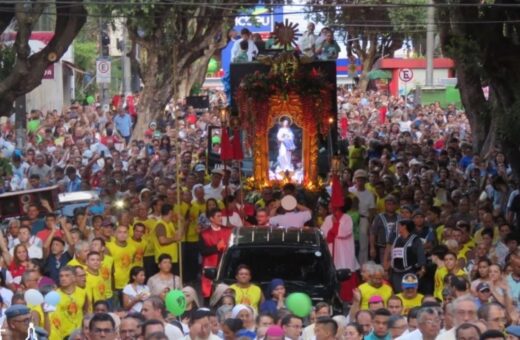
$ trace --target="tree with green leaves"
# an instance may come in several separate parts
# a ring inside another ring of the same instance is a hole
[[[347,55],[349,59],[353,60],[358,57],[361,60],[363,69],[359,79],[358,88],[363,91],[366,91],[369,82],[368,73],[382,56],[393,56],[394,52],[402,47],[403,41],[405,37],[404,33],[394,28],[391,24],[390,12],[388,8],[380,5],[386,5],[390,3],[388,0],[352,0],[345,3],[346,6],[337,7],[333,5],[337,2],[330,0],[317,0],[312,2],[311,9],[315,14],[314,17],[317,21],[329,26],[337,31],[344,32],[345,42],[347,49]]]
[[[445,1],[434,0],[437,5],[444,5],[438,9],[437,23],[441,31],[441,44],[446,54],[454,59],[461,99],[472,130],[473,150],[484,155],[497,146],[502,149],[512,166],[516,174],[520,176],[520,140],[517,135],[520,130],[520,65],[517,60],[520,55],[520,9],[517,2],[512,0],[497,2],[491,1],[482,2],[478,0],[450,2],[448,7]],[[487,85],[489,89],[489,98],[485,96],[483,89]]]
[[[166,106],[172,98],[176,100],[186,97],[195,83],[203,81],[209,60],[217,50],[223,48],[228,42],[228,31],[233,25],[238,8],[235,1],[223,1],[211,0],[202,5],[195,1],[186,1],[181,4],[173,2],[167,4],[163,1],[153,0],[139,6],[131,6],[117,5],[111,9],[114,14],[125,16],[129,36],[132,42],[132,48],[129,55],[134,66],[138,71],[144,86],[140,96],[138,107],[139,117],[133,134],[133,138],[142,138],[149,123],[163,113]],[[141,53],[135,53],[138,47]]]
[[[383,57],[393,57],[394,53],[403,46],[403,42],[407,39],[412,41],[423,40],[425,25],[426,11],[424,7],[416,6],[424,4],[426,0],[371,0],[351,0],[341,3],[344,6],[336,6],[336,2],[331,0],[313,0],[310,6],[314,19],[332,28],[343,36],[347,47],[347,57],[353,61],[357,58],[361,60],[363,68],[358,85],[359,90],[365,91],[369,82],[368,74],[379,59]]]
[[[0,33],[7,37],[12,36],[14,41],[11,45],[7,43],[0,49],[0,57],[3,61],[10,54],[15,56],[15,61],[11,63],[8,69],[2,69],[0,81],[0,115],[6,116],[11,114],[13,103],[16,98],[29,92],[40,85],[47,67],[60,59],[66,51],[86,21],[87,13],[82,0],[68,0],[61,5],[61,1],[50,2],[45,0],[34,0],[28,2],[24,1],[10,2],[2,5],[2,10],[0,14]],[[31,54],[29,41],[35,25],[41,17],[51,6],[55,6],[55,23],[54,36],[44,48],[38,52]]]

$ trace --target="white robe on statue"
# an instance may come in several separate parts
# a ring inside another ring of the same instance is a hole
[[[335,239],[334,244],[334,248],[332,243],[327,244],[334,260],[335,269],[349,269],[353,272],[359,269],[360,267],[355,255],[355,247],[353,229],[353,223],[351,217],[347,214],[343,214],[340,220],[338,234]],[[328,215],[325,219],[321,227],[321,230],[326,241],[328,232],[333,228],[333,215]]]

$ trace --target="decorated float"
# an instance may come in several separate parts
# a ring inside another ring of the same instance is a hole
[[[296,50],[290,48],[294,43],[297,31],[296,27],[287,23],[278,25],[275,34],[276,43],[284,49],[275,55],[259,56],[256,61],[262,65],[255,70],[251,68],[241,78],[234,92],[234,98],[238,119],[233,122],[240,127],[246,148],[251,151],[253,163],[253,176],[248,179],[249,186],[257,188],[282,185],[286,183],[294,183],[312,191],[321,187],[319,163],[319,150],[326,148],[326,164],[331,164],[334,146],[336,112],[335,95],[336,91],[335,74],[335,65],[333,61],[319,62],[300,55]]]

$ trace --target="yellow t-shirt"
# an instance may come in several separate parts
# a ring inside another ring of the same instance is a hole
[[[108,255],[104,255],[101,265],[100,270],[100,274],[103,279],[105,283],[105,299],[109,299],[112,298],[113,294],[112,288],[113,282],[112,271],[114,262],[112,257]]]
[[[38,315],[39,319],[39,323],[37,324],[34,319],[32,320],[35,326],[39,327],[43,327],[44,325],[44,313],[41,305],[31,306],[33,305],[28,305],[29,309],[30,307],[31,312],[36,312]]]
[[[190,209],[190,205],[185,202],[181,202],[181,204],[176,204],[173,208],[173,217],[172,219],[175,224],[178,224],[179,221],[183,221],[187,218],[189,209]]]
[[[130,239],[133,235],[133,226],[137,223],[141,223],[145,225],[145,233],[143,237],[147,244],[144,255],[145,257],[150,256],[154,256],[154,246],[153,237],[155,237],[155,226],[157,222],[158,221],[152,218],[147,218],[149,219],[143,220],[135,219],[131,229],[130,232]]]
[[[140,240],[142,241],[137,241],[132,238],[129,238],[128,241],[136,250],[134,258],[133,266],[138,266],[143,267],[143,259],[144,255],[146,252],[147,242],[143,239]]]
[[[126,286],[129,281],[129,274],[132,267],[136,250],[134,246],[131,243],[127,242],[126,246],[123,247],[118,245],[114,242],[110,242],[106,244],[106,247],[109,251],[113,259],[114,263],[114,285],[115,289],[121,290]]]
[[[385,197],[380,197],[376,194],[378,193],[374,193],[374,195],[376,199],[376,211],[379,213],[384,213],[385,211]]]
[[[368,310],[368,302],[371,296],[381,296],[386,306],[388,299],[392,296],[393,292],[392,288],[389,284],[384,284],[378,288],[374,287],[368,283],[362,283],[358,288],[361,294],[361,310]]]
[[[86,264],[81,264],[75,257],[67,263],[67,266],[73,266],[71,267],[81,266],[86,272],[87,268]]]
[[[87,271],[86,289],[87,298],[89,302],[89,312],[92,312],[92,308],[93,304],[97,301],[104,300],[106,299],[106,284],[103,278],[100,273],[96,274],[93,274]]]
[[[445,226],[443,225],[439,225],[435,230],[436,236],[438,243],[442,243],[443,240],[442,239],[445,228]]]
[[[201,203],[194,200],[191,205],[189,212],[190,223],[189,224],[188,229],[185,236],[184,241],[189,242],[199,242],[199,233],[197,232],[198,222],[199,215],[205,213],[206,207],[205,202]]]
[[[444,288],[444,280],[447,275],[448,275],[448,271],[446,267],[442,266],[437,268],[434,277],[434,296],[442,301],[443,299],[442,295],[442,291]],[[465,272],[461,269],[459,269],[456,274],[456,276],[465,276]]]
[[[403,310],[402,315],[408,315],[409,310],[415,307],[421,306],[424,295],[417,293],[416,297],[412,299],[406,299],[402,293],[400,293],[396,296],[400,297],[403,303]]]
[[[248,288],[242,288],[235,284],[233,284],[229,287],[235,291],[235,296],[236,304],[242,304],[249,305],[255,309],[255,311],[258,311],[259,304],[262,296],[262,292],[260,288],[252,283]]]
[[[172,263],[178,263],[178,242],[174,242],[167,245],[160,245],[157,235],[154,239],[155,243],[155,257],[156,263],[160,255],[164,253],[169,254],[172,258]],[[164,224],[165,228],[166,237],[173,237],[177,230],[175,224],[172,222],[167,222],[162,220],[158,220],[156,227],[156,233],[157,231],[157,225]]]
[[[50,333],[49,340],[62,340],[70,335],[75,329],[81,329],[84,313],[84,308],[86,301],[86,294],[85,290],[78,287],[76,287],[73,293],[69,295],[60,289],[56,289],[60,296],[60,301],[56,307],[56,311],[52,312],[49,317],[50,325]]]
[[[353,145],[352,145],[348,147],[348,154],[349,168],[353,171],[354,171],[363,167],[365,149],[362,145],[358,148]]]
[[[500,240],[500,236],[499,229],[496,225],[493,229],[493,239],[492,243],[495,244]],[[475,244],[479,244],[482,240],[482,234],[483,228],[482,228],[475,232],[474,236],[474,240]]]

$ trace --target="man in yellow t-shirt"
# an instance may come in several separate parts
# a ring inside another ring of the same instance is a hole
[[[60,296],[60,300],[56,307],[55,311],[51,312],[49,316],[50,328],[49,340],[61,340],[68,337],[75,329],[81,329],[84,315],[90,309],[85,290],[76,286],[75,281],[75,271],[73,267],[69,266],[65,266],[60,269],[59,278],[59,287],[57,291]]]
[[[245,265],[240,265],[237,267],[235,279],[238,281],[229,287],[235,291],[235,296],[236,304],[243,304],[248,305],[252,307],[257,311],[260,304],[264,299],[261,289],[256,285],[250,282],[251,280],[251,271],[249,267]]]
[[[403,304],[403,310],[402,315],[408,315],[409,310],[413,308],[421,305],[424,295],[417,292],[418,286],[418,279],[416,275],[410,273],[403,276],[402,282],[402,292],[396,295],[402,300]]]
[[[100,301],[104,301],[106,298],[106,289],[104,278],[100,275],[101,257],[98,252],[90,252],[87,257],[87,265],[88,267],[86,272],[87,276],[86,281],[86,293],[90,308],[95,302]],[[92,310],[88,311],[92,313]]]
[[[435,273],[434,278],[434,296],[438,299],[443,300],[442,292],[445,286],[444,282],[445,278],[448,274],[452,274],[461,278],[467,274],[463,270],[458,267],[457,262],[457,255],[452,252],[447,252],[444,256],[443,265],[438,267]]]
[[[196,281],[201,269],[199,263],[199,216],[205,213],[206,209],[206,202],[204,199],[204,188],[200,183],[194,186],[193,190],[195,197],[192,201],[188,211],[186,224],[187,226],[186,232],[182,243],[184,278],[184,282],[188,283],[190,282],[194,283]]]
[[[373,296],[380,296],[383,300],[385,307],[389,298],[392,296],[393,292],[392,287],[383,281],[384,275],[384,271],[383,267],[379,265],[375,265],[371,270],[369,274],[369,280],[358,287],[361,295],[360,310],[369,310],[369,299]]]
[[[113,285],[113,264],[114,262],[112,257],[104,253],[106,252],[105,241],[101,238],[94,238],[91,242],[91,251],[99,253],[101,258],[100,274],[105,283],[105,300],[109,302],[109,305],[113,295],[112,287]]]
[[[155,231],[155,227],[157,223],[157,219],[152,218],[148,216],[148,205],[142,203],[137,206],[137,215],[133,221],[130,237],[133,237],[133,230],[136,224],[139,223],[143,224],[145,227],[145,232],[143,238],[146,243],[145,253],[143,259],[143,266],[145,270],[145,274],[147,278],[148,278],[154,275],[158,272],[158,268],[155,259],[154,243]]]
[[[134,261],[134,256],[136,251],[135,247],[128,242],[128,226],[120,225],[116,228],[115,235],[115,241],[106,244],[107,249],[114,261],[114,287],[117,292],[116,297],[118,298],[114,301],[116,304],[120,301],[119,296],[122,290],[127,284],[129,281],[129,274]]]
[[[90,245],[85,241],[82,240],[77,242],[74,246],[74,258],[67,263],[67,265],[72,267],[79,266],[83,267],[86,271],[87,268],[86,261],[87,256],[90,251]]]
[[[133,227],[133,232],[131,237],[129,237],[128,242],[135,247],[136,251],[134,258],[133,266],[143,267],[144,263],[143,261],[147,246],[147,242],[144,238],[146,228],[144,224],[140,223],[135,223]]]
[[[173,220],[173,207],[169,204],[164,204],[161,208],[161,218],[157,223],[155,230],[155,258],[157,263],[160,254],[169,254],[172,258],[173,273],[177,275],[179,274],[178,246],[179,242],[183,237],[183,228],[182,224],[176,226]]]

